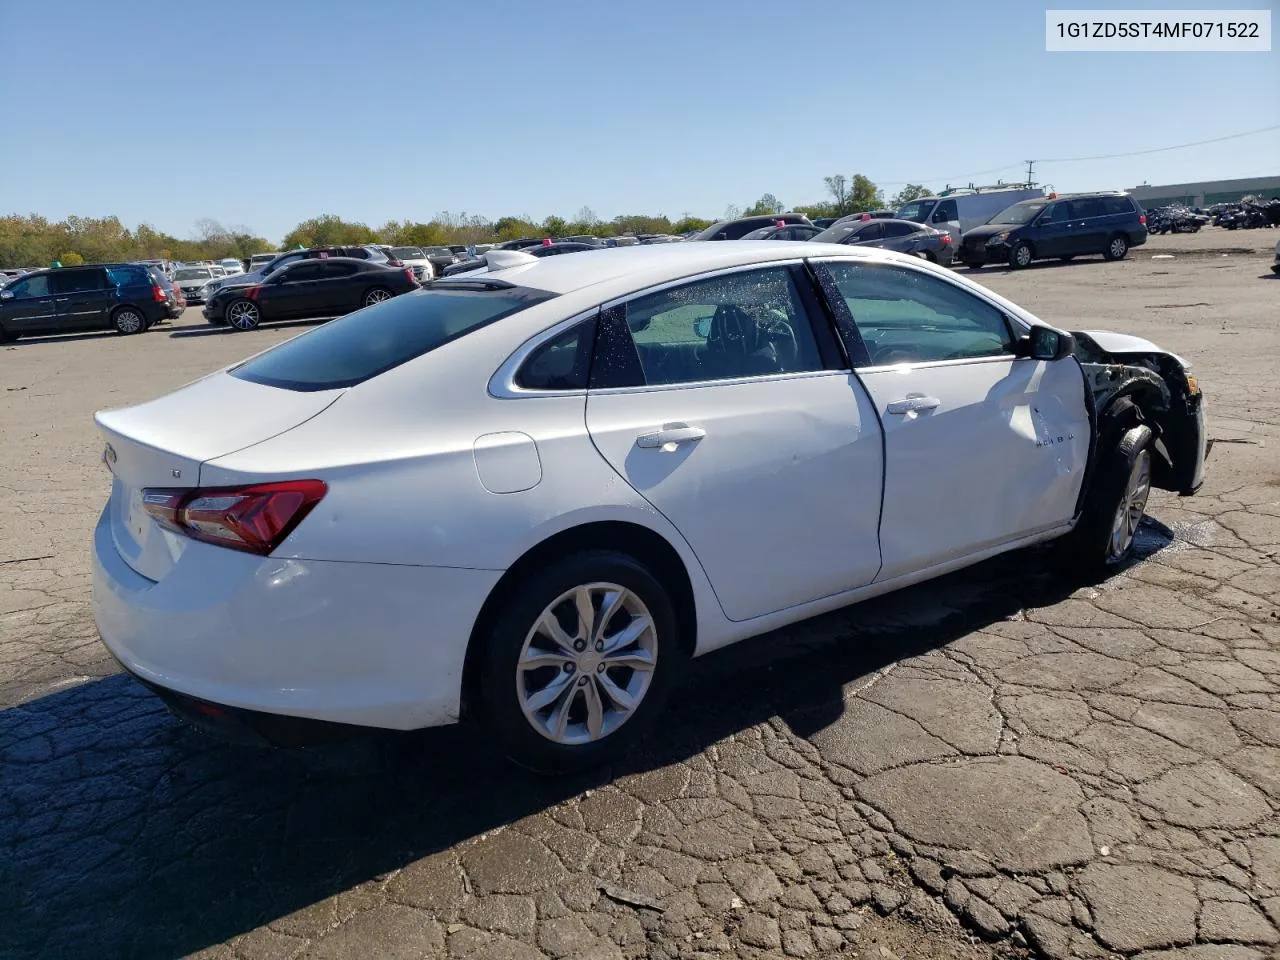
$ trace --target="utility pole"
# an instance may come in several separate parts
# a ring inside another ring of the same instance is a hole
[[[1026,185],[1029,189],[1034,186],[1033,174],[1034,170],[1034,159],[1025,161],[1027,165]]]

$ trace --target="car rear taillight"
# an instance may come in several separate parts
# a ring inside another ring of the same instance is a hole
[[[165,293],[161,286],[157,284],[153,284],[152,292],[153,294],[153,299],[157,302],[167,302],[167,298]]]
[[[1139,219],[1139,223],[1145,226],[1147,223],[1147,218],[1145,214],[1140,214]]]
[[[945,246],[952,245],[953,239],[949,233],[942,233],[940,240],[941,244]]]
[[[412,285],[418,283],[417,279],[414,275],[412,268],[406,267],[403,272]]]
[[[294,480],[232,488],[180,489],[151,488],[143,491],[143,507],[148,514],[164,528],[200,541],[262,555],[270,554],[305,517],[327,492],[326,483],[318,480]]]

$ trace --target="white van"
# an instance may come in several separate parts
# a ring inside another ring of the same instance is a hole
[[[922,198],[909,202],[896,212],[896,218],[922,223],[950,234],[957,250],[964,232],[987,222],[992,217],[1016,203],[1045,196],[1044,188],[1005,188],[997,189],[977,188],[979,189],[950,191],[946,196]]]

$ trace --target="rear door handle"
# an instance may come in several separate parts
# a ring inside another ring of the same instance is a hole
[[[918,394],[913,394],[904,399],[888,403],[886,407],[886,414],[904,414],[935,409],[941,404],[939,399]]]
[[[661,448],[669,445],[676,445],[697,441],[705,437],[705,430],[699,427],[693,427],[683,423],[665,424],[661,430],[639,435],[636,440],[636,446],[643,448]]]

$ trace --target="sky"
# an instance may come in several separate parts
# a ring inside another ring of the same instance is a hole
[[[376,226],[390,219],[428,220],[438,212],[570,218],[586,204],[601,218],[636,213],[716,217],[771,192],[787,206],[824,200],[824,175],[864,173],[892,194],[906,181],[933,187],[1023,177],[1026,159],[1095,156],[1175,145],[1280,125],[1280,47],[1268,53],[1046,53],[1044,6],[1020,1],[892,3],[837,0],[488,0],[476,3],[326,0],[185,2],[140,0],[0,0],[0,212],[118,217],[187,238],[205,217],[277,240],[303,219],[327,212]],[[1280,174],[1279,130],[1202,146],[1106,161],[1036,163],[1035,179],[1063,191]],[[1220,6],[1270,9],[1277,30],[1276,0],[1240,0]]]

